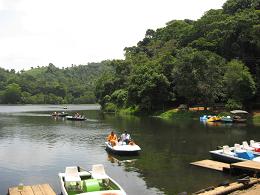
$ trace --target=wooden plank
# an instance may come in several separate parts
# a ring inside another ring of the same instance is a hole
[[[237,182],[229,184],[228,186],[224,186],[216,187],[216,188],[212,190],[199,193],[197,193],[195,194],[202,195],[218,195],[227,194],[235,191],[238,190],[242,189],[247,188],[255,184],[260,182],[260,179],[256,178],[250,178],[250,180],[248,184],[246,185],[242,183],[237,183]]]
[[[41,190],[43,193],[43,195],[56,195],[52,188],[51,188],[49,184],[42,184],[39,186]]]
[[[231,164],[231,168],[235,168],[244,170],[257,171],[257,172],[260,171],[260,162],[252,161],[244,161],[240,162]]]
[[[223,171],[223,169],[230,169],[230,164],[216,161],[205,159],[207,160],[203,160],[195,162],[189,163],[193,165],[202,167],[211,169],[219,171]]]
[[[31,186],[34,193],[34,195],[44,195],[39,186],[41,185],[34,185],[32,186]]]
[[[24,195],[34,195],[33,191],[31,187],[32,186],[25,186],[24,186],[22,191],[21,189],[21,194]]]
[[[9,195],[21,195],[21,193],[19,192],[17,187],[13,187],[8,189]]]
[[[9,188],[9,195],[56,195],[52,188],[51,188],[49,184],[36,184],[38,185],[28,186],[24,186],[22,191],[21,189],[19,192],[18,187]]]

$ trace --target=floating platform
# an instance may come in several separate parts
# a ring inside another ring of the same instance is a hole
[[[28,186],[23,186],[22,189],[18,189],[18,186],[16,187],[9,188],[8,191],[9,195],[56,195],[56,194],[49,184],[36,184],[38,185]]]
[[[229,166],[233,169],[245,170],[248,171],[252,171],[258,173],[256,172],[260,172],[260,164],[259,162],[251,161],[241,161],[243,162],[234,163]]]
[[[205,159],[207,160],[203,160],[195,162],[189,163],[193,165],[202,167],[211,169],[219,171],[226,171],[230,169],[230,164],[216,161],[212,160],[211,160]]]

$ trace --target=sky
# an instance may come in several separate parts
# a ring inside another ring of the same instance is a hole
[[[58,67],[67,67],[73,65],[86,64],[89,62],[98,62],[109,59],[124,59],[124,48],[136,45],[138,41],[143,39],[147,29],[155,29],[164,27],[167,22],[176,19],[187,19],[198,20],[208,9],[220,9],[226,0],[0,0],[0,67],[7,69],[27,70],[31,67],[46,66],[51,63]]]

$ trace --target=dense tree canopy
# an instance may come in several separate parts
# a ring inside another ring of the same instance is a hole
[[[105,62],[100,63],[91,63],[87,65],[72,66],[72,67],[60,69],[56,67],[51,63],[45,67],[41,67],[33,68],[27,71],[21,71],[16,74],[14,70],[8,71],[0,68],[0,103],[37,103],[41,104],[48,103],[52,104],[71,103],[96,103],[96,98],[94,92],[96,78],[103,72],[106,67],[104,66]]]
[[[136,107],[145,112],[154,111],[164,108],[166,106],[170,107],[182,103],[193,105],[197,104],[210,105],[217,103],[224,103],[235,105],[244,105],[260,99],[260,54],[260,0],[229,0],[223,5],[223,9],[214,10],[210,10],[204,14],[201,18],[196,21],[188,20],[173,20],[167,23],[165,27],[156,30],[148,29],[143,40],[139,41],[136,46],[125,48],[125,60],[117,61],[117,65],[112,67],[109,73],[105,73],[99,80],[96,90],[96,94],[103,94],[96,97],[102,106],[114,104],[114,108],[121,108]]]
[[[52,64],[46,67],[39,67],[17,73],[13,70],[0,69],[0,103],[92,103],[97,100],[103,108],[109,107],[109,109],[134,108],[140,111],[151,112],[175,106],[181,103],[192,105],[201,104],[209,106],[218,103],[226,104],[230,108],[236,108],[253,103],[259,103],[260,97],[260,0],[227,0],[222,9],[212,10],[207,11],[198,21],[187,20],[174,20],[167,22],[165,27],[154,30],[148,28],[143,39],[134,46],[125,48],[125,59],[106,61],[99,63],[92,63],[85,66],[81,65],[63,69],[59,69]]]

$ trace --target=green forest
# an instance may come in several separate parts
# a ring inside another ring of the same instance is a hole
[[[221,9],[207,11],[201,18],[195,21],[187,19],[169,21],[166,26],[155,30],[148,29],[143,39],[134,46],[124,48],[125,59],[119,61],[118,59],[60,69],[51,64],[45,67],[32,68],[31,70],[18,72],[0,69],[0,103],[48,103],[52,104],[71,103],[93,103],[98,102],[104,110],[111,111],[123,110],[135,113],[141,112],[149,113],[175,107],[181,104],[185,104],[189,106],[197,105],[210,106],[217,104],[223,104],[227,109],[248,108],[260,108],[260,0],[228,0]]]
[[[51,63],[47,66],[43,67],[32,68],[27,71],[21,71],[16,73],[15,70],[9,70],[0,69],[0,102],[3,104],[18,104],[16,103],[25,104],[61,104],[72,103],[76,104],[87,103],[96,103],[96,99],[94,91],[95,87],[95,80],[105,69],[110,67],[105,66],[106,61],[99,63],[90,63],[87,65],[72,66],[67,68],[60,69],[56,67]]]
[[[167,109],[183,104],[190,106],[197,105],[210,106],[218,104],[224,105],[227,109],[260,107],[260,29],[260,0],[228,0],[220,9],[207,11],[201,18],[196,21],[188,20],[174,20],[167,23],[165,27],[154,30],[150,29],[146,31],[145,37],[134,46],[125,48],[125,60],[111,60],[107,65],[113,68],[108,71],[104,72],[97,82],[96,89],[96,97],[103,108],[108,111],[121,110],[134,113],[143,112],[148,113]]]

